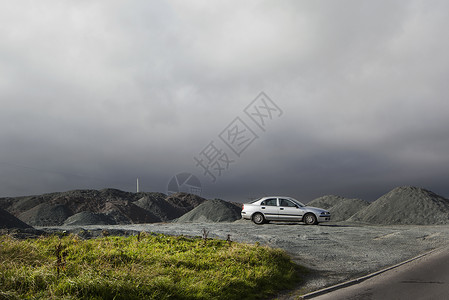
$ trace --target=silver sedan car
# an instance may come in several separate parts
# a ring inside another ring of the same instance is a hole
[[[264,197],[247,204],[244,204],[241,214],[244,219],[252,220],[256,224],[261,224],[273,221],[282,221],[303,222],[308,225],[315,225],[322,222],[326,222],[330,221],[331,216],[328,211],[320,208],[310,207],[290,197],[270,196],[272,197]]]

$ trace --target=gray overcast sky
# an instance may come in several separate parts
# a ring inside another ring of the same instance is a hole
[[[398,185],[417,185],[449,197],[449,105],[448,96],[449,64],[449,1],[121,1],[12,1],[0,0],[0,196],[14,196],[75,189],[110,187],[134,192],[136,176],[143,190],[166,192],[170,178],[180,172],[191,172],[202,182],[203,196],[241,201],[268,194],[291,195],[305,202],[322,195],[330,194],[374,200]],[[266,105],[278,108],[262,129],[245,113],[245,108],[263,91],[273,101]],[[207,160],[203,154],[211,141],[221,152],[219,165],[226,168],[218,175],[217,159],[208,166],[217,175],[214,183],[193,158]],[[247,147],[238,156],[219,138],[234,138],[232,146]],[[232,136],[232,129],[247,131]],[[238,116],[243,123],[231,123]],[[223,165],[224,157],[233,163]]]

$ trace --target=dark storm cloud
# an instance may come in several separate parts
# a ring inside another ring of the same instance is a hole
[[[235,200],[267,194],[290,194],[305,201],[324,194],[336,194],[373,200],[396,185],[412,184],[426,187],[444,195],[449,195],[444,178],[448,178],[448,120],[447,81],[449,77],[447,2],[401,1],[267,1],[225,2],[143,1],[127,2],[42,1],[34,2],[6,2],[0,5],[0,144],[0,194],[4,196],[80,188],[114,187],[134,191],[136,176],[144,189],[164,192],[171,177],[179,172],[195,173],[203,184],[205,196]],[[261,91],[265,91],[283,110],[283,115],[270,123],[265,132],[255,129],[259,137],[213,184],[192,159],[212,140],[219,140],[218,134],[236,117],[245,117],[244,109]]]

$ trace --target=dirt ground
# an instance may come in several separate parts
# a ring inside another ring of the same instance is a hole
[[[150,224],[85,226],[81,227],[92,232],[105,229],[112,230],[125,230],[142,231],[175,235],[202,236],[204,228],[208,233],[208,237],[214,238],[227,239],[229,234],[232,241],[251,243],[259,242],[260,244],[283,249],[288,252],[296,263],[312,269],[310,276],[295,293],[304,293],[322,288],[340,282],[373,272],[398,263],[433,249],[449,245],[449,225],[429,226],[402,225],[398,226],[373,226],[343,223],[329,223],[316,226],[307,226],[300,223],[273,223],[261,225],[256,225],[249,221],[240,220],[232,223],[160,223]],[[79,227],[66,227],[57,227],[57,230],[79,230]]]

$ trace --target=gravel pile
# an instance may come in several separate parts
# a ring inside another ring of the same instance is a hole
[[[126,192],[115,189],[104,189],[102,190],[78,190],[32,196],[0,198],[0,207],[14,216],[33,226],[61,226],[70,216],[77,215],[67,222],[74,222],[79,225],[88,225],[97,220],[101,224],[126,224],[145,223],[166,222],[180,217],[206,200],[198,196],[184,193],[178,193],[168,196],[161,193],[148,193],[144,192],[136,193]],[[90,212],[90,215],[85,214],[75,215],[84,212]],[[108,219],[103,218],[106,215]]]
[[[367,201],[359,199],[351,199],[333,195],[327,195],[313,200],[306,205],[311,206],[322,208],[331,211],[331,217],[332,221],[345,221],[353,215],[366,207],[371,204]]]
[[[232,222],[241,218],[240,214],[241,208],[231,203],[220,200],[207,200],[196,195],[183,193],[179,193],[168,196],[160,193],[133,193],[112,189],[102,190],[81,190],[32,196],[12,198],[0,198],[0,207],[22,221],[32,226],[59,226],[65,224],[81,225],[102,224],[130,224],[168,222],[177,219],[177,222]],[[307,205],[328,209],[332,215],[332,221],[343,221],[374,224],[407,224],[428,225],[449,224],[449,200],[423,189],[412,187],[399,187],[370,204],[366,201],[358,199],[350,199],[338,196],[324,196],[313,200]]]
[[[178,209],[181,214],[179,215],[182,215],[193,209],[205,201],[207,200],[194,194],[182,193],[176,193],[167,197],[166,200],[169,204]]]
[[[146,223],[151,223],[160,222],[160,219],[156,216],[150,211],[141,208],[127,201],[121,202],[109,202],[105,204],[105,208],[99,212],[105,214],[110,217],[118,224],[123,224]]]
[[[202,222],[206,223],[225,222],[233,222],[237,220],[241,219],[241,207],[226,201],[216,199],[214,200],[208,200],[204,202],[195,208],[174,221],[174,222],[178,223],[193,222],[197,223]]]
[[[55,225],[58,226],[62,225],[67,218],[73,214],[73,213],[66,205],[62,204],[53,205],[49,203],[42,203],[19,215],[18,218],[22,221],[32,226],[51,226]]]
[[[152,213],[157,218],[159,222],[166,222],[178,218],[196,207],[207,200],[205,199],[193,194],[177,193],[169,196],[159,193],[146,193],[143,197],[132,203],[135,205]]]
[[[19,228],[21,229],[30,228],[32,227],[23,222],[6,211],[0,208],[0,228],[10,229],[13,228]]]
[[[88,211],[84,211],[76,214],[69,217],[65,220],[63,225],[65,226],[84,225],[115,225],[116,223],[114,219],[106,214],[89,212]]]
[[[43,194],[45,195],[33,196],[11,197],[4,198],[0,198],[0,207],[6,210],[15,216],[17,216],[22,213],[38,205],[45,202],[49,199],[56,194]]]
[[[345,221],[355,214],[359,211],[365,208],[371,204],[367,201],[359,199],[347,199],[347,198],[328,209],[331,213],[332,218],[331,216],[332,221]]]
[[[176,213],[171,205],[166,201],[166,195],[158,193],[153,193],[145,195],[136,201],[133,202],[133,204],[147,211],[151,211],[154,215],[162,221],[165,221],[176,218]]]
[[[421,188],[406,186],[396,188],[379,198],[370,205],[349,218],[348,221],[353,222],[358,222],[376,224],[392,225],[401,224],[430,225],[449,224],[449,200],[442,197],[430,191]]]
[[[317,207],[325,209],[329,209],[333,206],[337,204],[339,202],[345,199],[344,197],[333,195],[327,195],[320,197],[313,200],[307,203],[307,206]]]

